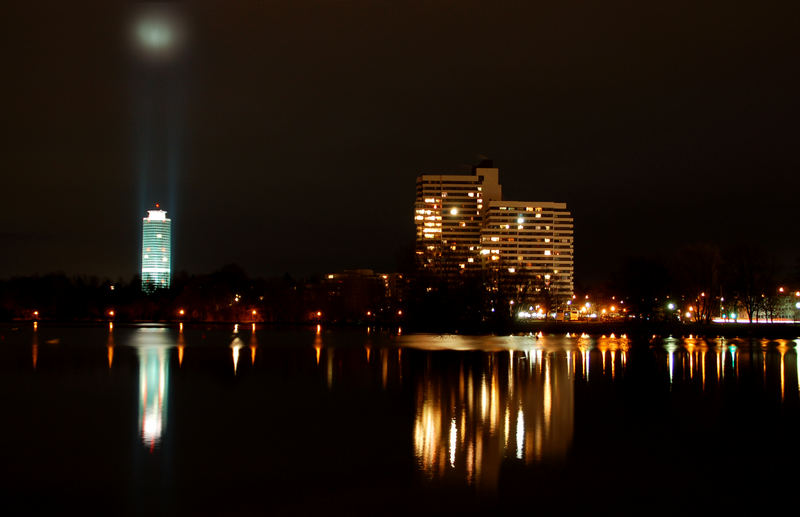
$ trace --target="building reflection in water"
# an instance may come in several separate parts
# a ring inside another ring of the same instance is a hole
[[[424,372],[418,379],[416,389],[416,409],[413,441],[419,469],[430,478],[464,481],[482,491],[493,491],[497,488],[501,466],[504,461],[520,461],[528,465],[548,461],[560,461],[564,459],[572,443],[574,423],[574,391],[576,362],[581,362],[581,375],[588,373],[590,358],[585,340],[578,349],[578,340],[556,340],[511,337],[511,346],[523,345],[524,349],[510,349],[465,355],[457,366],[447,362],[446,357],[439,361],[436,353],[428,352]],[[618,342],[605,342],[601,360],[609,362],[609,375],[616,371],[611,365],[617,357]],[[454,348],[462,350],[467,338]],[[611,358],[611,347],[616,358]]]
[[[155,328],[139,328],[134,335],[132,344],[137,350],[139,365],[139,434],[145,446],[152,450],[160,444],[167,426],[170,373],[169,350],[174,344],[167,329]]]

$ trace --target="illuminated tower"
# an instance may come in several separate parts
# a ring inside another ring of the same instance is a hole
[[[171,220],[166,217],[166,211],[160,210],[158,203],[155,210],[148,210],[148,217],[143,218],[142,235],[142,268],[141,272],[142,290],[149,293],[161,288],[169,288],[171,281]]]

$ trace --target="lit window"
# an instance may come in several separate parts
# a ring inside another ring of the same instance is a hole
[[[548,255],[547,256],[551,255],[551,250],[545,250],[544,253],[544,255]]]
[[[550,239],[548,238],[544,238],[544,242],[547,243],[551,242],[550,241]]]
[[[475,262],[474,261],[474,259],[472,258],[468,258],[468,262],[471,263]]]
[[[149,257],[149,255],[145,254],[144,257],[146,259],[150,258]]]
[[[495,242],[499,241],[499,237],[491,237],[491,241],[494,242]]]
[[[160,238],[158,239],[162,238],[162,234],[158,234],[157,233],[156,238]]]
[[[168,258],[167,260],[167,257],[162,257],[162,262],[167,262]]]
[[[470,197],[474,197],[475,194],[473,192],[469,192],[468,195]]]
[[[524,217],[518,217],[517,219],[517,223],[520,224],[524,223]]]

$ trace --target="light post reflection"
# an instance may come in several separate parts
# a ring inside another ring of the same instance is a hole
[[[249,346],[251,353],[251,365],[255,367],[256,354],[258,346],[258,343],[255,331],[255,324],[253,324],[253,329],[250,340]]]
[[[34,330],[32,342],[32,366],[35,371],[38,363],[39,341],[38,334],[34,326]]]
[[[107,347],[107,352],[108,368],[111,369],[112,367],[114,355],[114,350],[115,344],[113,334],[113,327],[110,326],[106,345]]]

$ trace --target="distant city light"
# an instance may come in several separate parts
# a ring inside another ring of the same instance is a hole
[[[668,306],[667,306],[669,310],[674,310],[675,308],[675,304],[673,303],[669,303]]]

